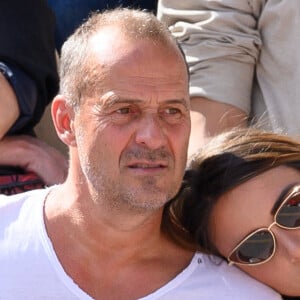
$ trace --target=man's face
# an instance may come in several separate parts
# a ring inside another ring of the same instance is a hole
[[[146,40],[142,41],[131,41],[121,37],[117,30],[108,30],[97,34],[91,41],[92,52],[102,74],[98,86],[101,91],[90,97],[85,98],[74,120],[77,143],[77,149],[83,175],[89,186],[95,194],[97,198],[106,199],[111,205],[124,206],[141,210],[152,210],[163,206],[179,189],[186,163],[187,149],[190,131],[190,124],[187,71],[181,54],[171,46],[163,46]]]

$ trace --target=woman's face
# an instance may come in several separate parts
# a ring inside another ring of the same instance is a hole
[[[214,243],[222,255],[227,257],[236,246],[251,232],[263,227],[269,227],[274,221],[274,215],[272,212],[272,208],[285,189],[289,186],[296,183],[300,183],[300,172],[291,168],[281,166],[270,170],[244,183],[221,196],[213,209],[210,227]],[[271,228],[276,240],[276,247],[274,255],[270,260],[262,264],[253,266],[245,265],[237,265],[243,270],[250,275],[277,290],[283,294],[300,296],[300,229],[289,230],[278,227],[275,223]]]

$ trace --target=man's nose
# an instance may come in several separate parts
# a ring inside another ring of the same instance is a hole
[[[157,149],[161,147],[166,145],[166,140],[165,129],[163,126],[162,122],[157,115],[153,113],[150,113],[143,116],[138,124],[138,129],[137,127],[136,133],[135,140],[136,138],[136,143],[147,147],[150,149]]]
[[[279,247],[285,252],[288,258],[291,262],[295,263],[300,261],[300,229],[295,229],[289,230],[280,228],[274,225],[273,230],[274,234],[276,238],[278,246]]]

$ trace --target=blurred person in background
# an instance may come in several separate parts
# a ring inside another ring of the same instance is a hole
[[[192,131],[190,140],[189,153],[191,154],[204,144],[207,138],[231,128],[238,126],[247,126],[259,122],[264,129],[285,133],[299,138],[300,132],[300,120],[298,116],[300,89],[299,81],[300,75],[300,55],[298,50],[300,45],[300,36],[298,30],[300,26],[300,1],[296,0],[287,1],[283,0],[222,0],[218,1],[200,0],[158,0],[158,18],[166,23],[180,44],[186,56],[191,76],[190,87],[192,118]]]
[[[0,34],[1,38],[0,49],[0,193],[11,194],[34,188],[50,185],[61,182],[65,179],[67,164],[66,158],[58,151],[36,137],[34,130],[35,125],[39,123],[46,107],[51,101],[58,90],[58,79],[54,40],[54,17],[45,0],[28,0],[24,6],[20,7],[20,2],[16,0],[0,1],[1,16],[0,21]]]

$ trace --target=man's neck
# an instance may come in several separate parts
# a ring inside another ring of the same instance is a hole
[[[187,266],[193,254],[179,247],[165,235],[161,231],[160,227],[161,219],[161,212],[143,217],[139,216],[134,220],[131,216],[130,223],[120,215],[95,219],[95,215],[91,214],[89,219],[85,218],[82,213],[74,203],[70,207],[56,204],[62,202],[64,198],[60,191],[53,190],[45,204],[45,220],[47,231],[56,253],[65,271],[80,287],[94,298],[111,299],[133,299],[147,295],[165,284],[174,277]]]

